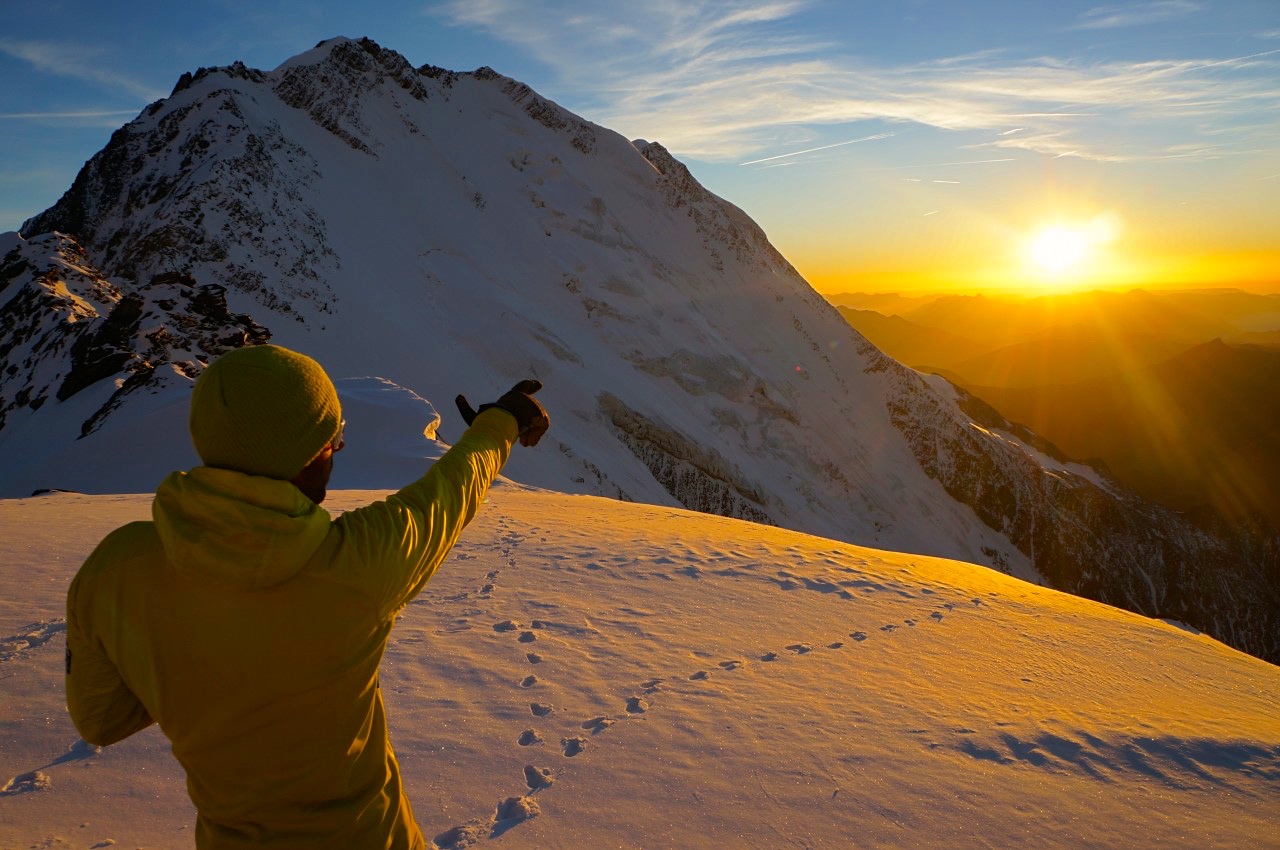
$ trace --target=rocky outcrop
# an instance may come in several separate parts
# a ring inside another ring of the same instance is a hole
[[[656,422],[631,408],[616,396],[606,393],[599,397],[599,408],[612,425],[619,440],[650,472],[675,500],[688,509],[772,525],[776,524],[768,513],[766,497],[750,484],[740,470],[711,447],[698,445],[676,430]]]
[[[254,98],[236,86],[245,76],[218,71],[217,80],[225,85],[197,96],[195,87],[181,93],[163,112],[147,112],[112,135],[108,145],[85,165],[71,188],[50,210],[25,222],[20,232],[29,237],[54,232],[70,234],[91,253],[103,276],[143,280],[173,272],[186,273],[202,262],[217,269],[218,279],[208,281],[248,295],[268,309],[305,321],[308,315],[331,313],[336,299],[324,277],[338,265],[323,220],[308,203],[305,190],[320,176],[314,157],[285,136],[276,122],[258,126],[246,118],[243,101]]]
[[[230,349],[268,341],[271,332],[246,315],[229,312],[223,286],[201,284],[181,273],[158,275],[142,286],[122,279],[108,280],[89,263],[82,247],[66,234],[55,233],[29,240],[17,240],[0,265],[0,295],[6,299],[0,307],[0,431],[17,411],[38,410],[49,401],[64,402],[99,382],[114,380],[117,386],[107,401],[91,413],[81,426],[81,436],[93,432],[132,393],[158,385],[175,373],[192,380],[209,360]]]

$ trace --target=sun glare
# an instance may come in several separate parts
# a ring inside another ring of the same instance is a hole
[[[1103,248],[1115,239],[1118,232],[1118,225],[1113,215],[1099,215],[1090,221],[1076,224],[1058,223],[1043,226],[1025,240],[1024,248],[1027,264],[1043,287],[1063,288],[1085,284],[1092,278],[1103,273]]]
[[[1078,266],[1085,257],[1089,248],[1088,236],[1082,231],[1058,226],[1045,228],[1035,236],[1030,245],[1030,251],[1033,259],[1042,269],[1054,274],[1061,274]]]

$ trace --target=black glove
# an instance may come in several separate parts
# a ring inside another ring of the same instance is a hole
[[[531,396],[542,388],[541,381],[526,379],[517,384],[495,402],[481,405],[478,411],[474,409],[463,395],[457,395],[455,402],[464,421],[469,427],[479,413],[491,408],[498,408],[510,414],[517,420],[520,444],[534,447],[549,427],[549,416],[543,406]]]

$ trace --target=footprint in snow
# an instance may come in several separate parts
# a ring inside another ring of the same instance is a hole
[[[495,813],[489,838],[498,837],[514,826],[518,824],[536,817],[541,813],[537,801],[531,796],[520,797],[509,797],[500,804]],[[460,847],[467,845],[456,845]]]
[[[642,714],[648,711],[649,705],[643,698],[637,697],[629,697],[626,706],[626,711],[631,714]]]
[[[489,830],[488,826],[477,820],[460,826],[454,827],[435,836],[433,840],[434,846],[443,850],[461,850],[479,843],[484,837],[485,832]]]
[[[641,686],[646,694],[650,694],[656,692],[659,688],[663,681],[662,679],[652,679],[641,684]]]
[[[581,737],[574,737],[572,738],[565,738],[561,740],[562,754],[566,757],[572,758],[578,755],[585,749],[586,743],[586,739]]]
[[[593,734],[597,734],[617,722],[610,718],[603,716],[598,716],[587,720],[581,724],[581,728],[588,730]]]
[[[801,655],[811,652],[813,648],[811,645],[802,643],[789,645],[785,648]]]
[[[732,671],[737,669],[743,665],[743,662],[739,660],[720,661],[718,666],[727,671]]]
[[[889,632],[893,632],[898,628],[896,624],[888,624],[881,627],[880,631]]]
[[[0,797],[13,796],[25,793],[47,790],[52,787],[52,781],[48,774],[38,771],[27,772],[9,779],[0,789]]]
[[[524,769],[525,782],[531,791],[537,791],[551,786],[554,782],[553,770],[549,768],[538,768],[532,765],[526,765]]]
[[[522,679],[520,683],[520,688],[530,688],[537,684],[538,680],[536,676],[530,675]]]
[[[531,703],[530,708],[531,714],[541,717],[544,717],[548,715],[553,711],[553,707],[551,705],[539,703]]]
[[[774,661],[779,657],[777,653],[770,651],[761,656],[760,660],[765,662],[769,662]]]
[[[493,625],[493,630],[497,632],[505,632],[518,630],[521,626],[513,620],[505,620]]]
[[[532,729],[528,729],[523,732],[518,740],[520,747],[543,743],[543,739],[537,731]]]
[[[703,681],[709,679],[711,675],[709,671],[702,670],[694,673],[689,678],[694,681]]]
[[[545,659],[537,653],[531,652],[526,654],[526,659],[532,664],[537,664],[541,663]]]
[[[941,612],[935,611],[930,614],[931,618],[939,622],[943,620],[944,616]]]
[[[844,643],[840,641],[837,641],[827,644],[827,648],[831,649],[836,650],[843,648]]]
[[[529,643],[537,641],[537,636],[531,631],[523,631],[518,638],[518,642],[523,643]]]
[[[861,631],[854,631],[856,632],[851,632],[849,636],[856,641],[861,642],[867,640],[868,636],[865,632]]]

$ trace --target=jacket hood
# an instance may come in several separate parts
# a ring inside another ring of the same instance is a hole
[[[300,571],[322,543],[330,527],[330,516],[289,482],[212,467],[198,467],[187,473],[173,472],[159,485],[151,512],[167,558],[181,576],[224,587],[251,590],[266,588],[282,583]]]

